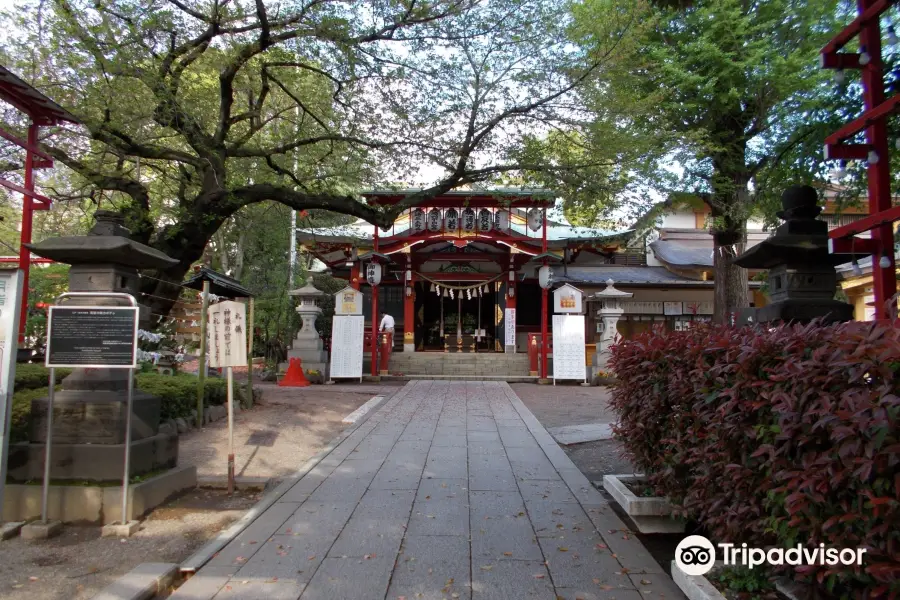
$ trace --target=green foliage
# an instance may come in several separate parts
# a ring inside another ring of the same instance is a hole
[[[49,369],[40,364],[21,363],[16,364],[15,383],[15,391],[47,387],[49,382]],[[71,373],[73,369],[65,368],[55,368],[55,377],[56,383],[61,383],[63,379]]]
[[[677,512],[698,522],[712,539],[722,542],[739,540],[753,547],[789,547],[867,548],[863,568],[838,565],[785,566],[795,578],[813,583],[835,597],[854,597],[865,591],[872,597],[888,597],[900,593],[900,562],[894,550],[900,528],[900,480],[897,476],[897,452],[900,447],[900,372],[900,330],[887,323],[851,322],[828,326],[818,324],[752,328],[696,326],[686,331],[645,333],[613,347],[611,362],[618,379],[610,402],[620,419],[615,429],[638,471],[644,473],[658,495],[667,496]]]
[[[32,267],[29,274],[29,312],[26,322],[26,340],[30,348],[41,349],[45,346],[46,342],[47,308],[36,308],[37,303],[49,305],[53,304],[59,295],[68,291],[68,278],[69,266],[61,264],[51,264]]]
[[[13,396],[13,403],[11,421],[10,442],[18,442],[27,441],[29,436],[30,413],[31,401],[48,396],[49,390],[49,386],[34,388],[24,388],[15,392]],[[44,383],[48,382],[49,377],[44,377]],[[59,385],[55,389],[62,389]]]
[[[745,567],[729,566],[715,569],[708,577],[720,591],[729,591],[739,594],[746,595],[747,600],[753,600],[764,597],[776,591],[770,575],[764,569],[758,568],[752,569]]]
[[[136,384],[137,388],[162,399],[161,419],[165,420],[189,416],[192,410],[196,410],[197,402],[197,387],[198,379],[195,375],[181,374],[170,376],[152,373],[140,373],[136,375]],[[227,401],[227,382],[224,378],[209,377],[204,380],[204,399],[205,405],[221,405]],[[241,386],[234,386],[235,393],[239,395]]]

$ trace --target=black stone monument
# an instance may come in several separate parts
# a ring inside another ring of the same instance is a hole
[[[817,218],[822,210],[818,205],[816,190],[809,186],[799,185],[788,188],[782,195],[782,211],[776,214],[785,222],[777,228],[774,235],[735,258],[734,263],[745,268],[768,269],[768,295],[772,302],[763,308],[742,310],[739,321],[746,324],[756,322],[807,322],[820,317],[826,322],[840,322],[852,320],[853,306],[834,299],[838,283],[834,265],[846,259],[828,252],[828,224]]]
[[[62,390],[56,392],[54,399],[53,440],[51,478],[96,481],[116,481],[121,479],[124,453],[126,402],[128,369],[77,368],[62,381]],[[99,210],[95,213],[96,223],[88,235],[52,238],[25,246],[37,255],[70,265],[69,292],[125,292],[139,299],[139,269],[158,269],[172,266],[178,262],[157,250],[132,240],[121,215],[111,211]],[[133,398],[131,470],[133,476],[177,465],[178,434],[159,434],[161,399],[136,389]],[[43,472],[43,452],[47,426],[47,397],[32,401],[30,443],[11,446],[9,476],[14,480],[41,479]],[[80,298],[64,305],[122,305],[120,300]],[[138,304],[140,311],[140,327],[147,327],[150,309]]]

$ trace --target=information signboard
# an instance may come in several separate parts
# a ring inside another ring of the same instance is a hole
[[[15,387],[9,384],[14,381],[17,349],[17,337],[19,322],[19,311],[21,292],[21,273],[17,270],[0,271],[0,397],[5,403],[8,395],[10,399]]]
[[[553,378],[567,380],[586,380],[585,329],[584,315],[553,315],[552,329],[553,349]]]
[[[137,368],[138,308],[132,307],[77,306],[51,306],[48,312],[46,366],[58,368]]]
[[[516,308],[505,308],[505,346],[509,346],[516,347]]]
[[[233,367],[237,366],[242,367],[247,366],[246,318],[246,307],[243,303],[232,301],[218,302],[209,308],[207,330],[209,353],[208,361],[211,368]]]
[[[330,375],[331,379],[342,378],[362,378],[364,329],[364,315],[334,315],[332,322],[332,332],[330,366]]]

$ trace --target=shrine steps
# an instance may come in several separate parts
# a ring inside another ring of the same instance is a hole
[[[512,380],[531,380],[527,354],[484,353],[420,353],[393,353],[388,370],[392,376],[400,376],[410,378],[457,379]]]

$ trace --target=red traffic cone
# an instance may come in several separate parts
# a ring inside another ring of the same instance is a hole
[[[290,358],[288,370],[278,385],[288,387],[305,387],[310,385],[310,383],[306,378],[302,367],[300,358]]]

